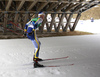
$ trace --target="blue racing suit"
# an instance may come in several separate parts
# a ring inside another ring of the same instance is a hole
[[[37,37],[36,33],[36,29],[40,26],[43,20],[42,18],[35,18],[31,19],[28,23],[26,23],[24,30],[26,32],[27,36],[32,42],[35,48],[34,54],[34,58],[38,58],[39,55],[40,45],[41,44]]]

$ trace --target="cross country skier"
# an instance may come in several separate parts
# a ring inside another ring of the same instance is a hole
[[[27,36],[32,42],[35,48],[33,59],[34,63],[34,68],[39,67],[45,67],[37,62],[39,61],[42,61],[41,57],[40,59],[39,56],[40,44],[41,44],[37,37],[36,33],[36,29],[40,26],[44,18],[45,14],[42,12],[40,13],[39,13],[37,18],[35,18],[31,19],[28,23],[26,23],[24,30],[24,31]]]

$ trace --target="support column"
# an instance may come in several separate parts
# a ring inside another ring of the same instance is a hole
[[[8,15],[7,12],[9,9],[11,5],[12,1],[13,0],[9,0],[7,4],[6,2],[7,6],[6,4],[5,9],[6,10],[4,16],[4,22],[3,26],[4,28],[4,34],[6,34],[6,28],[8,19]]]
[[[81,16],[81,12],[80,14],[79,12],[74,23],[72,29],[70,29],[70,31],[74,31],[79,20]]]
[[[46,24],[47,32],[49,32],[49,26],[46,18]]]
[[[66,32],[68,27],[69,27],[71,19],[73,15],[73,13],[71,13],[68,18],[67,23],[64,29],[63,28],[63,32]]]
[[[57,14],[52,14],[52,18],[49,31],[50,33],[52,31],[52,27],[54,23],[56,15]]]
[[[14,23],[17,24],[18,23],[17,20],[18,20],[19,14],[15,14]],[[16,32],[16,26],[13,26],[13,28]]]
[[[25,26],[25,25],[27,22],[28,17],[28,13],[26,14],[25,15],[24,25],[21,27],[24,28]]]
[[[4,30],[4,34],[6,34],[6,28],[7,22],[8,18],[7,20],[8,14],[4,14],[4,25],[3,23]]]
[[[59,32],[61,24],[62,24],[65,14],[62,14],[62,15],[59,22],[57,29],[57,32]]]
[[[18,11],[20,11],[20,10],[24,4],[25,2],[25,0],[22,0],[18,6],[16,7],[18,7],[17,10],[16,14],[15,15],[14,23],[17,24],[18,22],[17,21],[19,16]],[[16,30],[16,26],[14,26],[14,30]]]

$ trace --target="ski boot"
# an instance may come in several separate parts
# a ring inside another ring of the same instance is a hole
[[[43,59],[39,58],[34,58],[33,56],[33,61],[36,61],[34,60],[39,61],[43,61]]]
[[[39,62],[35,60],[34,63],[34,68],[43,67],[44,67],[44,66],[38,63]]]

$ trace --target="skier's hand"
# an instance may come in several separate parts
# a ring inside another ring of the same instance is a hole
[[[26,36],[26,32],[25,31],[23,35],[24,35],[25,38]]]
[[[24,33],[24,36],[26,36],[26,33]]]

